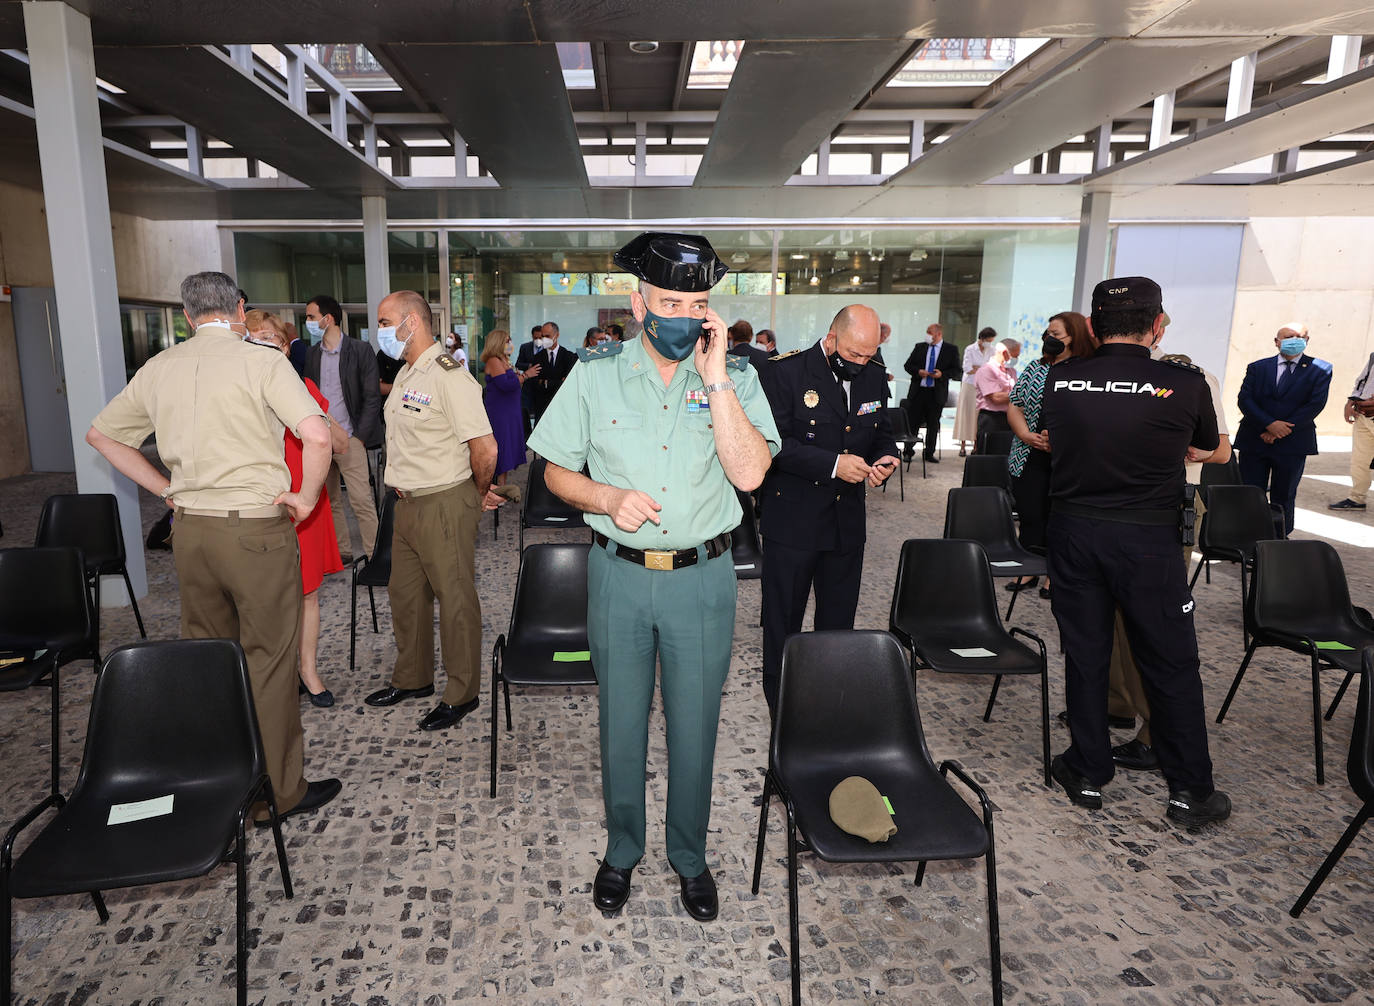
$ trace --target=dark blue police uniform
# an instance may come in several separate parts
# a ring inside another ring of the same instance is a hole
[[[1065,653],[1068,718],[1073,741],[1061,761],[1087,782],[1099,786],[1113,778],[1114,768],[1107,722],[1107,690],[1115,610],[1119,605],[1152,711],[1151,727],[1159,761],[1172,793],[1182,790],[1201,800],[1214,792],[1191,598],[1180,548],[1180,510],[1184,489],[1184,457],[1189,446],[1212,451],[1219,443],[1216,420],[1204,374],[1190,365],[1152,360],[1145,345],[1113,341],[1102,346],[1094,357],[1071,360],[1053,369],[1046,383],[1041,418],[1049,433],[1052,464],[1048,557],[1053,586],[1052,604]]]
[[[841,454],[856,454],[869,463],[898,452],[883,408],[888,396],[885,368],[870,362],[849,385],[848,402],[820,344],[773,359],[758,369],[783,444],[761,488],[762,511],[761,532],[765,542],[762,583],[763,611],[763,689],[771,712],[776,703],[783,645],[788,635],[800,631],[808,597],[814,584],[816,599],[815,630],[853,628],[861,578],[866,531],[864,482],[850,483],[832,475]]]

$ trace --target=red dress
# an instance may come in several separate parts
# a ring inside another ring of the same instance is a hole
[[[343,566],[336,538],[327,491],[322,488],[316,507],[306,519],[294,526],[298,537],[303,594],[308,594],[319,588],[325,575],[341,571]],[[284,435],[284,452],[291,479],[291,491],[299,493],[303,478],[303,444],[288,428]],[[328,403],[312,380],[305,378],[305,386],[323,412],[328,413]]]

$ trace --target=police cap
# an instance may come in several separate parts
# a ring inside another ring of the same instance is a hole
[[[1095,315],[1101,311],[1130,310],[1148,310],[1156,315],[1164,313],[1162,302],[1162,290],[1156,282],[1146,277],[1132,276],[1107,279],[1097,284],[1092,292],[1091,313]],[[1166,312],[1164,322],[1166,326],[1171,322]]]
[[[711,289],[730,270],[719,259],[707,239],[702,236],[660,232],[644,232],[617,251],[612,259],[616,265],[640,279],[658,288],[680,292],[702,292]]]

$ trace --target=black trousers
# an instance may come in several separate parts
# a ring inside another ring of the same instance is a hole
[[[765,538],[762,584],[763,634],[763,688],[771,716],[775,713],[780,682],[782,651],[787,637],[800,631],[808,598],[814,585],[816,604],[814,626],[816,630],[853,629],[862,574],[863,546],[845,551],[820,551],[800,549]]]
[[[928,458],[933,457],[937,446],[942,413],[945,406],[945,397],[939,394],[939,386],[927,388],[913,382],[915,386],[910,389],[907,400],[908,412],[913,432],[921,432],[923,428],[923,453]]]
[[[1296,495],[1305,467],[1306,455],[1277,455],[1251,449],[1240,452],[1238,463],[1242,480],[1245,484],[1257,486],[1268,494],[1271,505],[1283,508],[1285,533],[1290,535],[1294,531]]]
[[[1115,771],[1107,723],[1107,694],[1116,607],[1120,608],[1151,711],[1152,738],[1162,770],[1172,790],[1187,789],[1204,798],[1214,791],[1192,608],[1177,528],[1129,524],[1053,513],[1049,523],[1048,565],[1053,582],[1052,609],[1058,623],[1066,662],[1067,711],[1072,743],[1063,756],[1069,767],[1098,787],[1111,779]]]
[[[1011,477],[1012,490],[1018,516],[1019,540],[1023,547],[1038,554],[1044,554],[1046,549],[1051,467],[1051,458],[1047,452],[1031,449],[1021,475]]]

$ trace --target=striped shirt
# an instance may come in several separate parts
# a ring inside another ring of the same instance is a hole
[[[1018,378],[1009,396],[1009,404],[1019,407],[1023,412],[1028,428],[1037,433],[1045,385],[1050,366],[1040,359],[1028,364]],[[1010,474],[1015,477],[1021,476],[1032,448],[1018,437],[1014,440],[1008,463]]]

